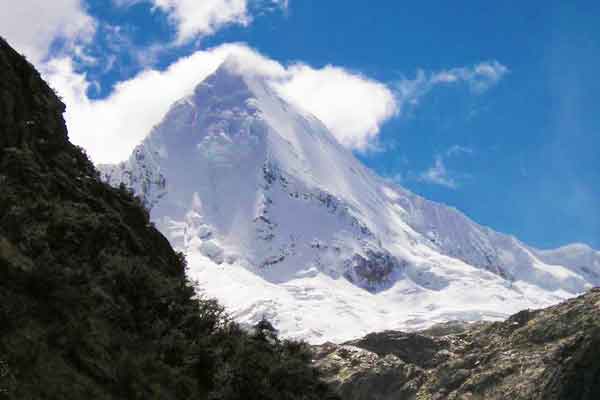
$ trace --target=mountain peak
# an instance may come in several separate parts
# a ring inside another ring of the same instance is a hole
[[[152,207],[151,214],[158,228],[170,239],[172,244],[189,255],[189,274],[205,284],[206,292],[230,305],[244,322],[258,322],[264,314],[276,316],[282,333],[315,341],[348,338],[369,330],[394,328],[416,329],[432,322],[456,319],[492,319],[523,308],[548,305],[600,283],[600,256],[574,256],[559,259],[539,253],[511,238],[479,226],[454,209],[428,201],[387,183],[364,167],[317,118],[287,102],[271,85],[270,78],[278,72],[243,55],[230,57],[196,89],[193,96],[180,101],[144,141],[127,163],[105,170],[104,177],[114,185],[126,183]],[[334,315],[336,320],[330,325],[323,323]]]
[[[259,75],[258,71],[249,66],[247,62],[245,62],[243,58],[238,55],[234,54],[229,54],[221,64],[217,70],[218,71],[225,71],[232,75],[236,75],[242,77],[246,77]]]
[[[229,94],[237,92],[241,90],[251,91],[256,90],[257,86],[263,87],[268,85],[265,73],[256,68],[249,66],[240,56],[234,55],[229,55],[218,67],[214,72],[207,77],[196,87],[196,91],[206,87],[218,88],[218,91],[224,94]]]
[[[210,75],[197,85],[194,93],[197,96],[203,92],[208,92],[212,94],[225,94],[229,95],[243,91],[250,92],[248,81],[249,77],[245,74],[240,69],[235,66],[235,62],[227,59]]]

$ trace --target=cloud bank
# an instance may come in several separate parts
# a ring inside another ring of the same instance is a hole
[[[85,148],[95,162],[104,163],[122,161],[165,114],[172,103],[191,93],[194,87],[211,73],[229,56],[233,55],[247,68],[271,80],[278,91],[296,105],[311,112],[323,121],[343,144],[351,148],[366,149],[370,140],[376,135],[382,123],[396,113],[395,97],[392,91],[383,84],[334,66],[316,69],[304,64],[294,64],[287,67],[262,55],[244,44],[226,44],[214,48],[198,51],[187,57],[182,58],[163,71],[146,70],[129,80],[117,84],[109,97],[99,100],[91,100],[86,93],[91,84],[84,75],[74,72],[72,61],[67,58],[57,59],[48,64],[45,75],[63,98],[68,106],[65,116],[73,142]]]
[[[341,144],[349,148],[359,150],[367,150],[379,131],[382,124],[397,113],[398,109],[393,91],[384,84],[360,75],[351,73],[341,67],[329,66],[319,69],[314,69],[307,65],[297,64],[292,66],[287,70],[289,77],[284,83],[279,85],[280,90],[289,100],[317,116],[332,132]]]

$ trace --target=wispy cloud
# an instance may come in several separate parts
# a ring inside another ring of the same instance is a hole
[[[474,152],[471,148],[463,146],[458,145],[454,145],[447,149],[445,153],[447,157],[463,154],[471,154]]]
[[[418,105],[423,97],[437,87],[450,87],[460,85],[467,85],[471,92],[477,95],[482,94],[497,84],[509,71],[509,68],[494,60],[479,63],[475,65],[466,67],[460,67],[434,72],[427,72],[423,70],[418,70],[414,79],[404,78],[399,81],[395,84],[396,97],[401,111]]]
[[[431,184],[440,185],[452,189],[457,189],[466,178],[470,175],[462,173],[462,174],[449,170],[446,165],[446,159],[462,154],[472,154],[474,150],[462,146],[454,145],[441,154],[436,155],[432,166],[418,175],[416,180]]]
[[[442,156],[438,155],[437,154],[434,165],[419,175],[420,180],[427,183],[441,185],[452,189],[456,189],[458,187],[458,183],[456,182],[455,178],[451,177],[447,169]]]
[[[475,93],[483,93],[499,82],[505,74],[509,72],[508,68],[495,60],[480,63],[470,67],[465,67],[455,68],[434,74],[430,78],[431,85],[444,84],[454,84],[463,82],[469,85],[470,89]]]

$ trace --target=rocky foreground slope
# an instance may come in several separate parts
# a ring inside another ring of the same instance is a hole
[[[587,400],[600,399],[600,287],[584,295],[546,309],[521,311],[503,322],[481,322],[473,324],[446,323],[418,333],[407,333],[392,331],[371,334],[359,339],[338,345],[329,343],[315,348],[315,363],[323,371],[328,381],[346,400],[451,399],[527,399],[552,400],[556,399]]]
[[[82,151],[69,143],[62,113],[65,107],[30,64],[0,38],[0,399],[278,399],[335,399],[310,363],[310,355],[305,344],[277,340],[260,329],[248,334],[228,320],[222,307],[213,301],[196,300],[194,288],[185,280],[185,258],[173,251],[169,243],[151,224],[147,212],[126,189],[111,187],[101,182],[95,169]]]

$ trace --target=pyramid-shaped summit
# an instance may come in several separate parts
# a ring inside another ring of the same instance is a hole
[[[525,308],[546,306],[600,284],[600,254],[592,249],[584,253],[542,252],[527,246],[516,239],[478,225],[454,209],[421,198],[376,176],[347,151],[318,119],[284,100],[259,74],[244,72],[236,60],[229,60],[197,86],[192,95],[176,102],[125,163],[101,167],[104,179],[114,185],[124,183],[140,195],[151,210],[151,218],[174,246],[188,254],[189,273],[207,294],[219,298],[240,321],[256,322],[267,315],[283,334],[316,341],[349,339],[379,329],[415,329],[451,319],[496,319]]]
[[[203,94],[209,97],[211,93],[216,96],[221,96],[224,94],[243,93],[252,98],[252,90],[250,87],[252,83],[257,84],[264,83],[264,78],[257,73],[253,73],[249,70],[243,70],[240,66],[240,61],[236,57],[230,56],[211,74],[198,84],[195,89],[195,93]]]

